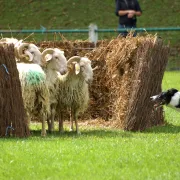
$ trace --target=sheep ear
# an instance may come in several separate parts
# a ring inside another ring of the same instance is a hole
[[[27,50],[25,50],[24,53],[29,57],[28,60],[28,61],[32,61],[34,57],[34,55],[33,55]],[[26,57],[26,59],[27,59],[27,58]]]
[[[80,66],[79,63],[76,63],[75,66],[75,73],[76,75],[79,74],[80,70]]]
[[[47,54],[45,57],[46,61],[50,61],[52,58],[52,54]]]

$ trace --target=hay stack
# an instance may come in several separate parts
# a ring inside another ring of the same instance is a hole
[[[111,50],[107,55],[107,59],[106,60],[108,68],[108,73],[110,77],[110,82],[109,86],[111,90],[116,89],[113,93],[112,101],[114,102],[112,106],[114,111],[113,112],[114,126],[119,127],[126,130],[143,130],[151,126],[163,124],[164,122],[162,110],[154,111],[152,102],[150,100],[150,96],[157,93],[161,92],[161,85],[163,76],[167,62],[169,52],[169,48],[163,45],[163,41],[155,36],[149,36],[132,38],[130,36],[123,41],[114,40]]]
[[[37,46],[39,46],[43,49],[48,48],[53,48],[51,47],[58,48],[59,48],[64,51],[66,56],[68,59],[73,56],[77,55],[84,56],[87,52],[91,51],[94,47],[94,43],[91,43],[87,41],[79,41],[81,40],[71,41],[66,40],[64,41],[53,41],[55,42],[50,41],[46,41],[38,43]]]
[[[136,90],[131,94],[128,106],[127,111],[126,117],[124,123],[125,124],[124,128],[127,130],[143,130],[149,127],[164,124],[163,112],[161,108],[157,111],[153,108],[153,104],[150,100],[149,97],[162,91],[161,85],[168,58],[169,48],[164,46],[162,40],[156,38],[146,38],[146,41],[140,39],[141,44],[138,48],[137,53],[137,58],[136,63],[134,69],[134,73],[132,81],[131,87]]]
[[[3,137],[12,134],[13,136],[20,137],[26,137],[30,135],[30,134],[26,119],[22,96],[20,84],[18,72],[16,67],[16,63],[14,55],[14,49],[13,45],[7,46],[9,45],[3,45],[5,46],[0,46],[0,137]]]
[[[91,99],[89,108],[81,118],[86,119],[101,117],[106,120],[111,120],[111,126],[128,130],[143,130],[151,126],[163,124],[164,120],[162,110],[154,111],[152,102],[151,102],[149,97],[160,92],[162,80],[168,58],[169,48],[163,45],[163,41],[155,36],[149,35],[142,37],[133,37],[130,35],[126,38],[119,38],[108,41],[99,41],[97,47],[93,50],[87,50],[87,47],[93,47],[92,43],[82,42],[61,42],[61,44],[53,43],[54,47],[58,47],[65,50],[65,54],[68,58],[75,55],[86,56],[92,60],[93,67],[97,66],[100,68],[94,72],[94,79],[90,89],[90,99]],[[48,47],[49,42],[42,44],[43,48]],[[83,49],[78,51],[75,47],[82,48]]]
[[[161,109],[154,111],[152,102],[150,100],[150,96],[157,93],[161,92],[161,85],[163,76],[167,62],[169,52],[169,48],[163,45],[163,41],[155,36],[149,35],[145,37],[139,37],[133,38],[130,36],[125,39],[120,38],[116,39],[110,41],[107,47],[104,48],[101,53],[98,52],[94,54],[91,51],[90,55],[92,55],[101,61],[106,61],[106,73],[101,73],[101,80],[106,84],[109,94],[105,102],[109,102],[108,106],[110,115],[109,116],[110,118],[112,114],[112,121],[111,125],[114,127],[121,128],[127,130],[143,130],[147,128],[155,125],[159,125],[164,123],[163,113]],[[100,106],[103,107],[104,103]]]

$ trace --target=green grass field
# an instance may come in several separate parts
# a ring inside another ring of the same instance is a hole
[[[165,108],[165,112],[167,124],[168,125],[151,128],[143,132],[127,132],[120,130],[87,127],[81,129],[82,134],[79,136],[71,132],[67,132],[61,135],[57,132],[44,138],[40,137],[40,126],[32,125],[33,133],[31,137],[26,139],[12,138],[6,138],[0,139],[0,179],[5,180],[19,180],[23,179],[28,180],[34,179],[43,180],[69,179],[88,180],[110,179],[135,180],[150,179],[157,180],[178,180],[180,176],[180,120],[178,112],[167,108]],[[167,89],[172,87],[180,89],[180,72],[166,72],[163,81],[163,89]]]
[[[59,29],[76,28],[74,29],[83,28],[87,28],[90,23],[95,23],[101,28],[116,28],[118,23],[118,18],[115,14],[115,1],[109,0],[104,0],[100,4],[98,0],[86,0],[86,2],[83,0],[53,0],[55,1],[48,0],[44,1],[34,0],[0,0],[0,8],[1,14],[0,25],[0,29],[40,29],[41,25],[49,29],[54,29],[61,28]],[[143,13],[143,14],[138,20],[138,27],[152,27],[175,26],[179,26],[180,17],[178,16],[180,3],[179,0],[175,0],[171,1],[167,0],[152,0],[154,1],[139,0]]]
[[[180,113],[165,107],[165,116],[168,125],[150,128],[143,132],[126,132],[121,130],[84,127],[80,129],[82,133],[79,137],[74,133],[68,132],[61,134],[55,133],[43,138],[40,135],[40,126],[32,125],[33,135],[27,139],[11,138],[0,138],[0,180],[59,180],[104,180],[137,180],[180,180]],[[114,1],[110,0],[104,0],[100,2],[99,0],[39,0],[0,0],[0,29],[40,29],[42,25],[48,29],[87,29],[90,23],[96,23],[99,28],[117,28],[118,20],[114,13]],[[171,1],[167,0],[139,0],[144,14],[138,20],[138,27],[175,27],[179,26],[180,18],[179,14],[180,0],[175,0]],[[180,72],[166,72],[163,81],[163,90],[173,87],[180,90]],[[180,46],[180,39],[179,32],[165,32],[163,33],[158,33],[166,42],[170,42],[171,47]],[[35,34],[26,40],[49,40],[55,39],[55,35],[43,34]],[[87,34],[64,34],[65,38],[74,40],[78,38],[87,39]],[[100,35],[98,39],[111,38],[118,34],[105,33]],[[8,34],[17,38],[24,38],[30,34]],[[176,53],[171,59],[176,59],[180,56]],[[7,33],[0,36],[7,36]],[[60,39],[59,34],[56,38]],[[174,66],[178,65],[176,61]]]

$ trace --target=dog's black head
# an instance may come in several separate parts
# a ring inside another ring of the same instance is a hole
[[[174,94],[178,92],[178,91],[179,90],[172,88],[166,91],[162,92],[159,94],[151,97],[154,102],[155,102],[155,106],[154,104],[155,107],[159,107],[163,105],[168,105],[170,103],[171,99],[174,95]]]

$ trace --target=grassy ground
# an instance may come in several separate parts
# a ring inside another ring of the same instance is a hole
[[[55,134],[49,135],[45,138],[41,138],[40,135],[39,126],[33,125],[33,136],[27,139],[20,139],[10,138],[0,139],[0,145],[1,149],[0,158],[0,179],[7,180],[11,179],[16,180],[24,179],[28,180],[33,179],[54,179],[99,179],[120,179],[127,180],[134,179],[173,180],[178,180],[180,176],[180,126],[179,115],[176,111],[166,108],[165,107],[167,125],[159,127],[154,127],[143,132],[126,132],[119,130],[100,128],[81,127],[82,134],[78,136],[74,133],[67,132],[61,135],[56,132]],[[163,82],[163,88],[167,89],[172,87],[180,89],[179,72],[166,72]]]
[[[59,0],[42,0],[44,1],[36,0],[0,0],[0,29],[41,29],[42,26],[48,29],[73,29],[88,28],[90,23],[96,23],[99,28],[112,28],[116,29],[118,24],[118,18],[115,14],[115,1],[109,0],[104,0],[100,2],[97,0],[65,0],[67,1]],[[138,27],[174,27],[179,26],[180,16],[178,16],[180,4],[180,0],[175,0],[171,1],[167,0],[155,0],[151,1],[143,0],[139,0],[139,2],[143,11],[143,15],[138,18]],[[162,37],[173,44],[179,44],[180,42],[179,36],[177,32],[167,32],[163,33],[157,33]],[[87,35],[69,34],[64,34],[67,39],[72,39],[81,38],[85,39],[88,38]],[[34,35],[35,39],[47,39],[54,37],[49,35],[43,34]],[[104,33],[99,35],[99,39],[104,38],[110,38],[118,35],[116,34]],[[18,37],[22,37],[23,35],[19,33]]]
[[[39,29],[41,25],[50,28],[86,28],[91,23],[96,23],[101,28],[113,28],[117,27],[118,18],[115,15],[115,1],[109,0],[104,0],[99,4],[99,0],[86,0],[86,2],[83,0],[53,0],[55,1],[47,0],[43,1],[35,0],[0,0],[0,8],[1,14],[0,25],[0,29],[6,29],[10,28],[15,29],[21,28],[26,29],[30,28],[35,29],[35,28]],[[140,27],[152,27],[175,26],[179,26],[180,17],[178,16],[180,3],[179,0],[170,1],[168,0],[153,0],[155,1],[138,0],[141,6],[143,11],[143,15],[139,18],[138,25]]]
[[[0,179],[5,180],[36,179],[40,180],[43,179],[96,179],[134,179],[149,179],[178,180],[180,176],[180,120],[180,114],[173,110],[165,107],[165,113],[168,124],[162,127],[154,127],[141,133],[125,132],[121,130],[94,128],[81,128],[82,136],[77,136],[76,134],[68,132],[62,135],[56,133],[45,138],[40,137],[39,126],[32,126],[33,132],[33,136],[27,139],[20,139],[10,138],[0,139]],[[66,0],[66,4],[64,0],[48,0],[44,1],[32,0],[0,0],[0,29],[39,29],[43,26],[49,29],[87,28],[89,24],[93,22],[97,24],[99,28],[116,28],[118,20],[114,13],[114,1],[108,0],[99,1],[95,0]],[[145,0],[139,0],[143,10],[143,16],[138,19],[138,27],[157,27],[178,26],[180,21],[179,11],[180,1],[158,0],[149,1]],[[180,72],[166,72],[163,82],[163,89],[167,89],[173,87],[180,89]],[[167,42],[169,41],[174,45],[179,45],[180,41],[179,34],[175,32],[169,33],[159,33]],[[48,40],[49,35],[42,34],[33,36],[36,39],[40,38]],[[64,36],[70,39],[80,37],[74,34]],[[102,34],[99,38],[112,37],[112,34]],[[16,35],[18,37],[23,37],[23,34]],[[87,38],[85,34],[83,38]]]

